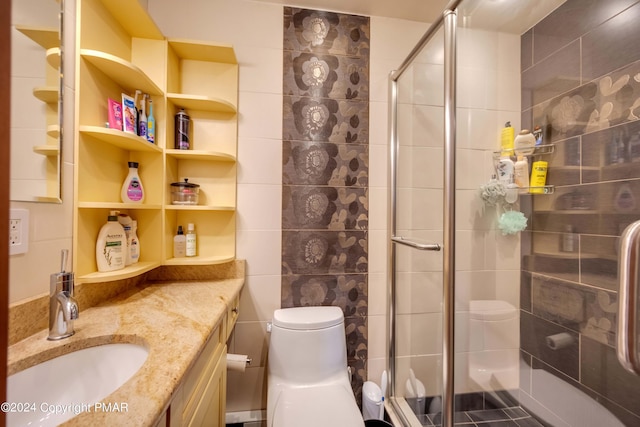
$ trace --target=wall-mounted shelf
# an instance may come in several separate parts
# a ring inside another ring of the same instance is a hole
[[[149,142],[146,139],[136,135],[116,129],[112,129],[104,127],[84,125],[79,126],[79,132],[84,135],[93,137],[100,142],[106,143],[131,151],[144,151],[162,153],[162,149],[156,145]]]
[[[115,82],[129,93],[133,93],[137,90],[153,95],[163,95],[162,91],[142,70],[132,63],[109,53],[88,49],[81,49],[80,54],[82,58],[110,77]]]
[[[54,86],[43,86],[39,87],[35,87],[33,90],[33,94],[36,98],[45,103],[57,103],[59,98],[59,89]]]
[[[235,258],[237,162],[238,66],[232,46],[187,40],[166,40],[138,2],[126,0],[84,0],[78,3],[79,48],[76,53],[79,66],[76,76],[77,105],[76,110],[75,161],[74,269],[79,282],[99,282],[134,277],[161,265],[206,265],[227,262]],[[127,214],[139,222],[137,232],[141,248],[140,263],[109,273],[98,272],[95,257],[96,236],[112,210]],[[108,98],[120,101],[122,92],[134,96],[136,89],[151,95],[156,123],[156,139],[154,144],[139,136],[106,127]],[[145,191],[144,204],[121,203],[120,191],[131,161],[139,162],[139,175]],[[196,257],[173,259],[173,238],[179,225],[186,229],[188,223],[195,223],[198,253]],[[200,204],[195,206],[171,205],[171,182],[182,182],[185,178],[200,185]],[[174,115],[183,107],[191,117],[190,150],[174,150]]]
[[[40,146],[35,146],[33,147],[33,151],[38,154],[50,157],[58,156],[60,152],[59,146],[49,145],[38,145]]]

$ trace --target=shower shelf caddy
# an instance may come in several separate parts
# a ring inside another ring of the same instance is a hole
[[[555,191],[555,185],[546,185],[541,187],[519,187],[519,195],[524,195],[531,194],[529,195],[553,194]],[[555,144],[547,144],[543,145],[538,145],[534,147],[534,152],[529,155],[524,156],[530,158],[537,156],[554,154],[555,149]],[[493,154],[494,169],[496,169],[497,164],[503,152],[508,151],[510,152],[510,156],[514,161],[515,157],[515,152],[514,148],[509,150],[504,150],[494,151]],[[541,190],[538,192],[533,192],[530,190]],[[532,161],[529,161],[529,165],[531,165]]]

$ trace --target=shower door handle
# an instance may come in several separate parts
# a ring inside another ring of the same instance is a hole
[[[391,237],[392,242],[400,244],[414,248],[419,250],[440,251],[442,246],[438,244],[428,244],[416,242],[402,237]]]
[[[617,344],[617,355],[620,363],[629,372],[640,375],[640,363],[638,351],[638,291],[640,244],[640,221],[636,221],[625,228],[622,234],[620,242],[618,269],[619,290]]]

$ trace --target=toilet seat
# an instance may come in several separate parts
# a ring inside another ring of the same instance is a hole
[[[354,398],[352,390],[347,390],[341,383],[323,386],[289,388],[283,389],[278,396],[274,411],[273,421],[270,427],[364,427],[364,421]]]

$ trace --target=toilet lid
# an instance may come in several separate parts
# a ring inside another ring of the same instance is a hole
[[[356,403],[352,392],[341,385],[332,385],[328,386],[318,386],[302,388],[284,389],[280,394],[275,406],[272,427],[364,427],[364,420]]]
[[[280,309],[274,312],[273,321],[273,326],[289,329],[301,330],[322,329],[340,324],[344,319],[343,313],[340,308],[332,306],[317,306],[313,307],[300,307]]]

